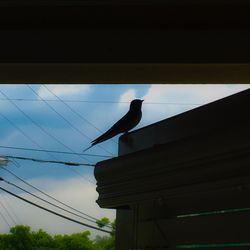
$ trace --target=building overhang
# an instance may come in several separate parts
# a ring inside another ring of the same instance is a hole
[[[196,193],[222,189],[238,189],[245,185],[249,187],[250,175],[249,161],[250,157],[250,119],[248,113],[248,108],[250,104],[250,89],[242,92],[159,122],[120,137],[119,146],[119,157],[97,163],[95,170],[95,176],[97,180],[97,189],[99,196],[97,202],[101,207],[110,208],[117,208],[128,207],[137,202],[158,199],[162,196],[170,198],[192,192]]]
[[[250,5],[248,0],[139,0],[135,1],[127,0],[112,0],[106,1],[96,0],[53,0],[49,1],[43,0],[0,0],[0,49],[1,54],[0,63],[85,63],[89,64],[96,63],[199,63],[250,63],[249,42],[250,21],[249,10]]]

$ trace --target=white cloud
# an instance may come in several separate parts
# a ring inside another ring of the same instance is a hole
[[[119,102],[130,102],[134,99],[136,98],[136,93],[134,89],[130,89],[128,90],[120,96]]]
[[[49,89],[56,95],[60,97],[70,96],[74,95],[78,95],[81,94],[81,95],[89,93],[89,91],[91,87],[91,85],[87,85],[69,84],[64,84],[60,85],[58,84],[56,85],[51,85],[45,86]],[[42,86],[39,89],[38,93],[41,98],[55,98],[47,89]]]
[[[126,115],[124,114],[128,111],[129,105],[129,103],[134,99],[136,99],[136,91],[133,89],[129,89],[126,91],[121,95],[120,94],[119,103],[115,108],[116,109],[115,113],[119,114],[121,114],[117,116],[120,118],[122,117],[120,116]]]
[[[225,85],[216,85],[206,84],[200,85],[196,84],[192,85],[188,84],[181,85],[171,85],[163,84],[161,85],[151,85],[147,92],[142,99],[144,99],[143,110],[143,119],[142,123],[145,125],[161,120],[196,107],[222,98],[233,94],[241,91],[250,87],[250,85]],[[147,104],[148,103],[168,103],[166,104]]]
[[[96,202],[98,195],[96,191],[96,186],[90,183],[84,182],[78,178],[74,178],[61,180],[50,178],[45,178],[41,179],[37,179],[29,180],[29,182],[65,203],[85,213],[98,218],[107,217],[113,220],[115,217],[115,211],[110,209],[103,209],[98,206]],[[19,221],[23,224],[29,225],[34,230],[41,228],[52,234],[66,234],[85,230],[89,230],[94,235],[102,233],[100,232],[77,224],[56,216],[10,196],[4,193],[2,194],[11,206],[11,208],[15,213]],[[85,221],[80,218],[41,202],[27,194],[21,194],[21,196],[40,204],[50,209],[85,223],[89,224],[89,222]],[[6,232],[10,231],[8,227],[0,217],[1,226],[0,233]],[[37,191],[34,194],[41,196]],[[21,186],[21,182],[17,184]],[[55,203],[52,199],[51,202]],[[9,188],[9,186],[5,186]]]
[[[240,91],[246,89],[250,87],[250,85],[209,85],[211,84],[203,85],[191,85],[187,84],[183,85],[152,85],[151,86],[145,96],[144,95],[145,102],[158,102],[162,101],[166,102],[189,103],[205,103],[213,101],[224,97]]]

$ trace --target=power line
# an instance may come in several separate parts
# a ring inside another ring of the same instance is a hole
[[[58,99],[58,101],[62,102],[65,106],[66,106],[75,114],[83,120],[92,126],[97,130],[102,133],[104,132],[101,130],[92,123],[90,122],[79,113],[77,112],[69,105],[62,99],[47,87],[45,86],[47,85],[41,85],[47,90]]]
[[[82,155],[96,157],[108,158],[112,156],[106,155],[92,154],[78,153],[63,151],[50,150],[40,149],[29,148],[19,147],[6,146],[0,145],[0,148],[14,149],[19,150],[29,151],[46,152],[46,153],[48,152],[61,154],[78,155]]]
[[[71,214],[86,220],[92,222],[96,223],[97,218],[96,220],[95,220],[87,218],[70,211],[59,206],[40,197],[22,188],[15,184],[8,181],[3,178],[2,177],[2,181],[3,181],[8,184],[13,186],[36,198],[43,201],[43,202],[47,202],[46,203],[58,208]],[[108,227],[112,228],[109,226],[108,226]]]
[[[39,147],[39,148],[45,152],[53,158],[54,158],[53,155],[49,154],[51,153],[43,149],[43,147],[42,147],[28,135],[19,127],[16,125],[7,117],[0,112],[0,115],[6,120],[15,128],[24,136],[29,140]],[[93,184],[93,183],[79,173],[75,170],[70,168],[70,167],[66,165],[69,169],[89,182]],[[1,89],[0,91],[1,93]],[[35,151],[34,149],[33,151]],[[37,151],[39,151],[38,149]]]
[[[7,224],[10,230],[11,227],[7,220],[1,212],[0,210],[0,215],[6,224]]]
[[[31,184],[15,174],[13,172],[6,168],[2,166],[0,169],[2,168],[4,170],[12,175],[16,178],[32,188],[36,190],[46,196],[63,205],[77,212],[94,220],[96,220],[98,219],[85,213],[66,204],[67,203],[62,202],[59,200],[50,195],[38,188]],[[0,180],[1,182],[1,178]]]
[[[43,149],[39,144],[28,135],[19,127],[13,123],[10,119],[7,118],[9,117],[7,117],[0,112],[0,115],[6,120],[15,128],[25,137],[37,146],[42,149]]]
[[[15,125],[15,123],[14,123],[4,115],[0,112],[0,115],[6,120],[15,128],[19,131],[22,135],[33,143],[41,149],[39,150],[44,150],[42,146],[34,140],[22,130],[19,126]],[[45,152],[49,155],[54,158],[53,155],[50,154],[50,152]]]
[[[0,114],[5,120],[6,120],[15,128],[25,137],[37,146],[42,150],[43,150],[43,147],[38,143],[34,140],[27,134],[18,126],[9,119],[8,118],[8,117],[1,113]],[[48,154],[49,155],[53,157],[49,152],[47,152]]]
[[[10,103],[16,107],[19,112],[20,112],[28,119],[39,128],[46,134],[55,140],[60,144],[67,148],[69,150],[74,153],[74,151],[66,145],[59,140],[54,136],[49,133],[42,127],[37,123],[21,109],[16,105],[13,101],[9,100],[8,96],[5,94],[0,90],[0,93],[8,99]],[[69,166],[67,166],[69,169],[89,182],[93,184],[93,183],[86,178],[74,169],[69,168]],[[25,133],[13,123],[6,117],[7,116],[1,115],[10,122],[14,127],[18,128],[19,131],[22,131],[23,136]],[[78,156],[83,159],[90,163],[90,161],[86,158],[82,156]],[[41,148],[40,145],[33,140],[28,136],[35,144]],[[54,158],[53,155],[52,157]],[[26,136],[27,138],[27,135]]]
[[[13,217],[12,216],[6,208],[1,200],[0,201],[0,205],[2,206],[6,213],[13,223],[15,226],[17,224]]]
[[[60,99],[62,100],[66,103],[90,103],[109,104],[118,104],[116,103],[127,104],[131,102],[124,102],[126,101],[121,102],[117,101],[108,101],[100,100],[102,101],[92,100],[68,100]],[[202,103],[188,103],[170,102],[144,102],[143,105],[172,105],[189,106],[202,105]],[[16,101],[35,102],[41,102],[43,101],[39,99],[25,98],[10,98],[10,100]],[[48,102],[60,102],[59,100],[51,99],[43,99],[46,100]],[[0,101],[6,101],[9,99],[1,98],[0,97]]]
[[[22,224],[20,219],[16,214],[12,208],[9,202],[8,202],[6,197],[3,197],[5,196],[0,193],[0,195],[7,205],[10,211],[14,216],[15,217],[15,221],[21,222],[19,223]]]
[[[0,186],[0,189],[13,196],[21,200],[25,201],[25,202],[37,207],[48,212],[63,218],[65,219],[76,223],[93,229],[107,233],[111,233],[111,231],[110,231],[93,226],[76,220],[69,217],[56,212],[52,210],[46,208],[37,204],[22,197],[9,191],[4,188]]]
[[[19,127],[16,125],[7,117],[0,112],[0,115],[6,120],[15,128],[25,137],[32,142],[42,150],[44,149],[35,141],[28,135]],[[48,151],[47,153],[53,157]],[[81,176],[77,171],[76,172]],[[73,171],[72,168],[71,170]],[[0,91],[1,93],[1,89]]]
[[[21,166],[18,162],[17,160],[13,159],[9,161],[12,163],[13,163],[14,166],[18,168],[22,167]]]
[[[24,160],[28,160],[42,163],[46,163],[61,164],[71,166],[92,166],[92,167],[96,165],[92,164],[83,163],[73,162],[58,161],[54,160],[46,160],[34,158],[18,156],[4,155],[4,157],[9,158]]]
[[[103,131],[101,130],[88,120],[84,117],[78,112],[76,111],[62,99],[47,87],[45,86],[47,85],[42,85],[43,87],[58,99],[58,101],[62,102],[69,110],[75,114],[81,119],[86,122],[100,132],[103,133]],[[103,146],[102,148],[99,144],[99,148],[100,146],[103,150]],[[114,140],[111,141],[115,142],[117,144]]]
[[[66,118],[54,108],[46,101],[41,97],[27,84],[27,87],[37,96],[53,111],[60,117],[72,128],[76,131],[83,136],[87,138],[91,141],[93,140],[88,136],[85,134],[80,130]],[[104,150],[107,152],[106,150],[105,148]],[[111,153],[113,155],[111,152],[108,152],[109,153]]]
[[[74,152],[73,150],[62,142],[53,135],[45,130],[44,128],[35,121],[20,108],[12,101],[8,98],[8,96],[0,90],[0,93],[8,99],[19,111],[20,112],[29,120],[35,125],[42,131],[47,135],[56,141],[61,145],[63,146],[72,152]],[[82,156],[80,157],[82,158],[90,163],[90,161],[86,158]]]

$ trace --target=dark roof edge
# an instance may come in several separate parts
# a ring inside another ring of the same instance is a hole
[[[85,6],[101,6],[110,5],[114,6],[121,5],[132,5],[130,6],[137,5],[167,5],[171,4],[178,5],[187,5],[196,4],[200,5],[209,4],[224,4],[222,5],[235,4],[237,5],[242,4],[247,4],[250,2],[247,0],[187,0],[133,0],[95,0],[59,0],[61,1],[55,0],[0,0],[0,6]]]
[[[239,92],[238,92],[235,94],[230,95],[222,98],[215,101],[213,101],[198,107],[192,109],[181,113],[170,117],[165,119],[143,127],[132,131],[127,134],[127,135],[131,135],[137,132],[155,125],[163,123],[167,121],[173,120],[177,118],[181,117],[184,115],[186,115],[194,111],[196,111],[198,112],[203,109],[209,106],[214,105],[219,105],[225,101],[225,100],[230,102],[232,100],[236,98],[244,93],[246,94],[250,94],[250,88],[247,89]],[[121,139],[123,135],[121,136],[120,136],[119,140]]]

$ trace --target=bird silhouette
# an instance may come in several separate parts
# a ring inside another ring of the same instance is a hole
[[[142,116],[142,112],[141,109],[143,100],[137,99],[133,99],[135,100],[131,101],[129,111],[118,121],[108,130],[103,134],[91,142],[91,146],[82,151],[84,152],[91,148],[92,147],[97,144],[107,140],[121,133],[126,133],[136,126],[140,121]]]

